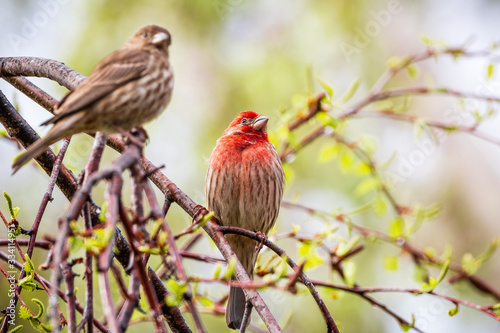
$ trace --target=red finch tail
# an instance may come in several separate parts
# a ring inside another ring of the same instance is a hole
[[[246,301],[245,296],[242,289],[237,287],[230,287],[228,302],[226,310],[226,323],[229,328],[234,329],[240,329],[245,309],[245,305]]]
[[[227,238],[233,250],[245,269],[250,278],[253,279],[254,266],[256,259],[256,242],[243,236],[235,235],[226,235]],[[230,289],[226,311],[226,323],[229,328],[236,329],[240,329],[245,309],[246,298],[242,289],[237,287],[231,287]]]

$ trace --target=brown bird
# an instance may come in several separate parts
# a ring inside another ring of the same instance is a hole
[[[251,111],[246,111],[238,114],[218,141],[210,157],[209,166],[206,179],[206,192],[208,203],[208,209],[213,212],[221,225],[239,227],[252,231],[267,234],[274,224],[277,218],[282,198],[285,176],[279,156],[274,146],[269,142],[267,134],[267,126],[268,118]],[[256,241],[240,235],[228,234],[226,238],[249,276],[253,278],[254,265],[257,257]],[[226,322],[229,328],[240,329],[245,309],[245,296],[241,288],[231,287],[226,312]]]
[[[174,81],[172,68],[169,59],[168,48],[171,42],[170,33],[164,28],[154,25],[149,25],[141,28],[127,40],[123,47],[113,52],[99,62],[88,78],[63,97],[55,109],[55,116],[41,125],[54,124],[46,136],[28,147],[26,152],[17,158],[12,167],[14,173],[31,159],[41,154],[52,144],[64,138],[80,132],[95,132],[100,131],[107,134],[130,130],[152,120],[161,114],[171,100]]]

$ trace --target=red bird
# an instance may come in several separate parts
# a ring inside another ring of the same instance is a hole
[[[278,215],[283,192],[285,176],[278,153],[273,145],[269,142],[267,134],[267,126],[268,118],[251,111],[246,111],[238,114],[225,131],[211,154],[206,180],[206,193],[208,201],[208,209],[213,212],[221,225],[239,227],[256,232],[267,234],[274,224]],[[229,243],[248,274],[252,278],[257,254],[255,241],[243,236],[230,234],[225,236]],[[240,329],[245,307],[245,297],[242,288],[231,287],[226,312],[226,322],[229,328]]]

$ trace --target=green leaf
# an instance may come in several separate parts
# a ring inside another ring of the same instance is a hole
[[[394,57],[389,58],[386,63],[387,67],[392,68],[398,67],[403,63],[403,59],[399,57],[394,56]]]
[[[314,268],[323,264],[325,260],[318,254],[315,242],[305,241],[300,243],[299,242],[298,251],[299,257],[305,261],[304,269],[307,270]]]
[[[393,256],[385,255],[383,259],[383,265],[384,269],[394,271],[398,269],[398,263],[399,259],[397,256]]]
[[[288,186],[294,182],[295,178],[295,170],[291,167],[289,163],[285,163],[287,164],[283,164],[283,169],[285,174],[285,178]]]
[[[372,167],[368,164],[364,162],[359,162],[361,163],[358,163],[355,169],[355,173],[361,176],[365,176],[371,174],[372,170]]]
[[[367,193],[372,190],[375,190],[379,188],[380,184],[379,180],[376,178],[371,177],[366,179],[359,184],[356,188],[354,192],[356,196],[361,196]]]
[[[41,323],[40,326],[43,330],[43,331],[48,333],[53,331],[52,326],[49,324],[45,324]]]
[[[343,104],[351,99],[354,94],[358,88],[360,83],[360,81],[359,79],[354,82],[346,93],[342,96],[341,100],[341,104]]]
[[[318,158],[319,162],[325,163],[329,161],[330,161],[338,156],[340,149],[340,145],[336,143],[332,143],[324,146],[320,150]]]
[[[343,264],[343,268],[344,276],[346,284],[350,287],[353,287],[355,283],[355,278],[357,267],[355,263],[351,261],[344,261]]]
[[[436,256],[437,254],[436,249],[435,249],[431,247],[426,247],[428,248],[424,248],[424,253],[427,257],[432,258]]]
[[[355,164],[355,159],[351,151],[344,149],[340,152],[339,165],[341,169],[344,173],[348,173],[352,171]]]
[[[404,96],[403,98],[403,102],[399,104],[396,105],[392,110],[397,113],[403,113],[409,111],[411,106],[411,96]]]
[[[82,249],[84,244],[85,244],[84,240],[80,237],[76,236],[70,236],[69,239],[69,249],[70,253],[74,253],[77,252]]]
[[[427,46],[427,47],[431,47],[433,43],[432,44],[432,40],[429,36],[425,35],[421,35],[419,38],[421,42]]]
[[[448,311],[449,316],[454,316],[458,313],[459,309],[459,307],[457,303],[456,306]]]
[[[215,304],[215,302],[211,299],[205,296],[200,296],[196,297],[196,299],[197,303],[198,302],[206,308],[213,309]]]
[[[274,275],[276,276],[275,279],[277,281],[282,278],[287,277],[288,273],[288,270],[287,257],[284,253],[280,261],[279,260],[278,265]]]
[[[168,233],[162,230],[160,230],[158,234],[157,241],[159,247],[163,249],[163,248],[168,247],[167,242],[168,244]]]
[[[221,273],[222,269],[222,265],[219,263],[217,263],[214,268],[214,273],[213,271],[212,278],[214,279],[218,279]]]
[[[377,195],[377,196],[373,202],[373,208],[375,213],[379,216],[383,216],[386,214],[387,210],[387,206],[386,199],[381,195]]]
[[[465,253],[462,258],[462,267],[464,270],[468,275],[472,275],[476,273],[480,266],[480,263],[476,260],[474,258],[472,254],[470,253]]]
[[[35,283],[28,280],[26,280],[26,278],[23,279],[19,281],[19,286],[23,288],[23,289],[28,291],[32,291],[36,290],[36,285]]]
[[[440,283],[445,277],[449,269],[450,264],[451,260],[447,259],[449,260],[446,260],[441,270],[440,274],[437,279],[437,283],[436,285]]]
[[[411,327],[405,323],[401,323],[401,327],[402,331],[407,332],[411,329]]]
[[[199,230],[201,228],[210,220],[214,217],[214,212],[212,211],[210,211],[202,217],[201,221],[193,228],[193,232],[195,232]]]
[[[106,220],[106,215],[105,217],[107,210],[107,201],[105,201],[101,206],[101,208],[98,216],[100,221],[100,222],[104,223]]]
[[[391,222],[388,233],[390,237],[394,238],[398,238],[404,236],[405,221],[404,220],[401,216],[396,216]]]
[[[422,119],[417,119],[414,123],[414,136],[416,140],[419,140],[421,138],[425,124],[424,120]]]
[[[356,235],[350,239],[346,242],[343,242],[339,243],[336,253],[337,255],[341,257],[345,255],[351,251],[359,242],[361,240],[361,236],[360,235]]]
[[[12,220],[15,220],[18,213],[20,209],[19,207],[13,207],[12,199],[11,198],[8,193],[4,191],[3,194],[7,202],[10,215]]]
[[[413,278],[416,282],[420,283],[424,283],[428,278],[429,275],[426,269],[421,265],[415,265],[414,273],[413,274]]]
[[[17,326],[13,329],[8,332],[9,333],[13,333],[18,332],[23,329],[23,325],[18,325],[20,326]]]
[[[412,78],[416,78],[418,75],[418,68],[413,64],[411,64],[407,66],[406,67],[407,72],[411,79]]]
[[[33,275],[34,270],[34,266],[28,254],[25,254],[25,259],[26,261],[24,265],[24,269],[27,275]]]
[[[29,310],[29,309],[24,306],[21,306],[19,310],[19,314],[20,318],[24,319],[28,319],[32,317],[32,315]]]
[[[166,298],[166,302],[168,306],[175,306],[179,305],[182,301],[185,293],[186,293],[187,289],[187,284],[183,282],[180,282],[174,279],[169,279],[166,284],[167,289],[169,293],[168,294]]]
[[[333,88],[326,82],[319,78],[317,78],[318,81],[329,97],[331,99],[333,97],[334,93]]]
[[[487,76],[488,82],[493,77],[494,71],[494,64],[492,63],[490,63],[487,68]]]
[[[483,120],[483,116],[481,114],[478,110],[474,110],[473,109],[472,114],[474,118],[477,123],[481,122]]]
[[[422,284],[420,291],[424,293],[432,292],[437,285],[437,281],[435,277],[430,277],[428,282]]]
[[[30,323],[34,329],[38,331],[40,328],[40,323],[36,318],[35,320],[32,316],[32,318],[29,318]]]
[[[338,120],[326,112],[317,112],[315,116],[322,124],[323,126],[328,127],[334,128],[334,129],[338,127]]]
[[[496,238],[491,241],[489,246],[484,252],[479,255],[476,259],[477,260],[481,263],[485,262],[488,258],[489,259],[496,250],[498,246],[499,242],[499,238]]]
[[[42,316],[45,311],[45,309],[44,304],[38,299],[34,298],[30,300],[37,304],[39,308],[39,312],[36,316],[32,317],[35,319],[39,319]]]
[[[233,277],[236,265],[236,259],[231,257],[228,263],[226,271],[223,276],[224,279],[228,279],[232,277]]]
[[[366,154],[371,154],[376,150],[377,146],[377,140],[373,137],[367,136],[363,136],[359,139],[360,145]]]

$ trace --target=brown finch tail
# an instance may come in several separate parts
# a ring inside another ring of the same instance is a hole
[[[27,148],[26,152],[19,156],[15,161],[12,166],[13,171],[12,174],[15,174],[20,168],[26,164],[33,158],[38,156],[47,150],[50,145],[56,142],[61,139],[61,137],[58,132],[59,131],[54,131],[54,127],[47,135],[47,136],[35,142]]]

